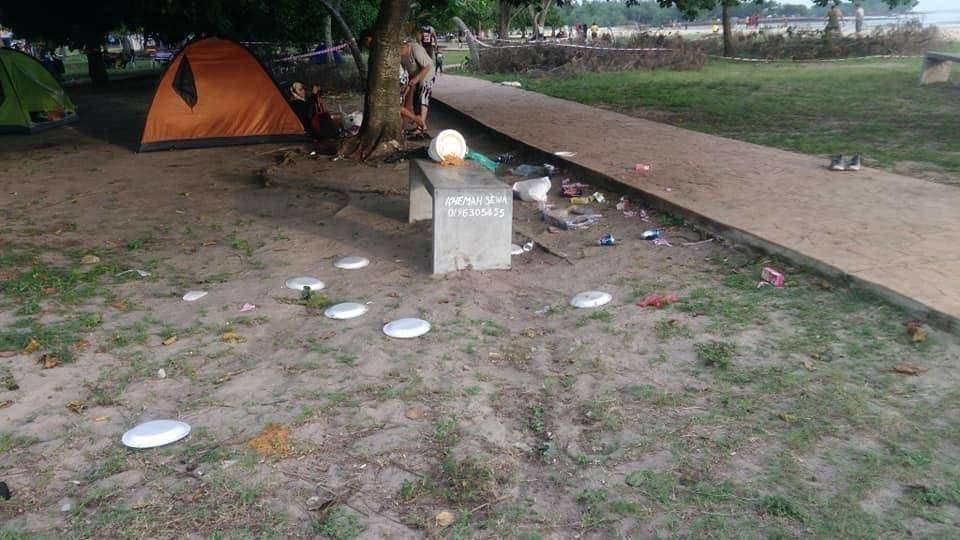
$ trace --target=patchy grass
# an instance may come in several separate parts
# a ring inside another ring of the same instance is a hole
[[[358,537],[366,530],[366,526],[355,513],[341,506],[336,506],[327,511],[323,517],[315,521],[313,525],[313,531],[317,534],[322,535],[333,540],[351,540]]]

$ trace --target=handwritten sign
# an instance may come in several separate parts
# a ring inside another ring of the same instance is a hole
[[[501,193],[476,193],[472,194],[462,194],[446,196],[442,203],[448,217],[453,218],[505,218],[508,204],[512,204],[512,200],[508,196]]]

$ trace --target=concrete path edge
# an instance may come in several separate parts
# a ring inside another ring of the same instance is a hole
[[[889,289],[878,283],[855,276],[823,261],[669,202],[653,193],[625,184],[610,176],[567,160],[528,142],[516,139],[483,123],[472,116],[459,110],[434,95],[431,105],[442,109],[446,113],[482,131],[511,146],[521,147],[545,161],[561,164],[563,168],[572,172],[581,179],[616,192],[621,192],[641,198],[650,206],[682,217],[693,227],[737,245],[741,245],[768,254],[776,256],[794,265],[806,268],[836,283],[869,292],[905,310],[910,317],[922,320],[935,327],[960,336],[960,319],[909,297]]]

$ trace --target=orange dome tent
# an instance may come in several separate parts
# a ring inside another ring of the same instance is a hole
[[[189,44],[175,56],[168,66],[158,86],[148,113],[141,140],[140,151],[261,143],[306,138],[303,126],[261,63],[243,46],[233,41],[216,38],[205,38]]]

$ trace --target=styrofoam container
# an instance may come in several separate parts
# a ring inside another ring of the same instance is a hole
[[[189,291],[183,296],[183,300],[190,302],[195,301],[209,294],[205,291]]]
[[[340,320],[352,319],[360,316],[364,314],[368,311],[368,307],[363,304],[351,302],[347,302],[334,305],[327,308],[324,313],[328,318]]]
[[[325,288],[324,282],[314,277],[301,276],[288,279],[285,283],[286,287],[293,290],[302,291],[304,287],[308,287],[312,291],[317,291]]]
[[[174,420],[154,420],[138,425],[124,433],[122,437],[123,444],[132,448],[153,448],[169,444],[182,439],[190,433],[191,429],[189,424]]]
[[[390,337],[405,339],[418,337],[427,333],[431,328],[430,323],[421,319],[415,318],[404,318],[392,321],[383,327],[383,332]]]
[[[601,306],[607,304],[612,300],[612,296],[608,293],[600,291],[586,291],[576,295],[571,299],[570,303],[573,307],[580,308],[592,308]]]
[[[428,149],[428,154],[430,158],[437,162],[441,162],[445,156],[453,155],[463,160],[468,150],[465,140],[461,134],[455,130],[448,129],[440,132],[432,140]]]
[[[517,255],[522,254],[525,252],[522,246],[515,244],[511,244],[511,255]]]
[[[514,183],[513,190],[523,201],[527,201],[546,202],[548,197],[548,193],[551,188],[552,184],[549,176],[540,178],[525,180]]]
[[[356,256],[347,256],[335,261],[334,266],[341,269],[357,269],[365,267],[369,265],[369,261],[367,258]]]

